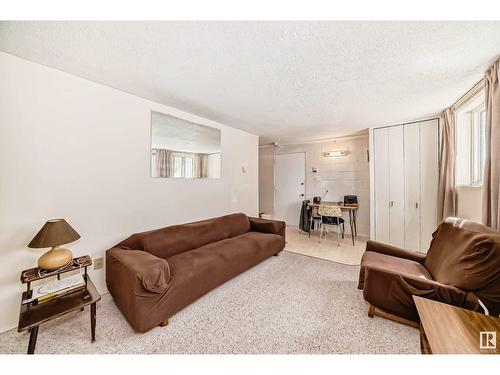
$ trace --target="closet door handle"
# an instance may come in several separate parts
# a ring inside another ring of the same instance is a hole
[[[389,206],[389,207],[393,207],[394,205],[394,201],[390,201]]]
[[[418,202],[417,201],[415,204],[415,208],[417,208],[418,210],[419,206]]]

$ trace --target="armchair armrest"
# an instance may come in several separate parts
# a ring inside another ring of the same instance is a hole
[[[370,240],[366,243],[366,251],[370,251],[379,253],[387,255],[410,260],[423,264],[426,258],[426,254],[414,251],[403,249],[393,246]]]
[[[476,311],[480,311],[481,308],[476,295],[472,292],[462,290],[450,285],[440,283],[436,281],[414,275],[404,274],[376,267],[366,269],[365,280],[365,286],[377,288],[366,293],[375,293],[380,294],[382,288],[389,290],[393,299],[399,303],[414,307],[413,295],[419,296],[456,306],[462,307]]]
[[[139,250],[127,250],[120,248],[112,248],[106,252],[106,281],[108,288],[112,294],[120,295],[124,293],[131,292],[136,294],[149,293],[163,293],[169,288],[171,276],[168,262],[145,251]]]

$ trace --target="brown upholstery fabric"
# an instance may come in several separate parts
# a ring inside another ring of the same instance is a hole
[[[496,315],[500,314],[500,306],[494,306],[500,304],[500,232],[480,224],[461,219],[456,220],[447,220],[441,224],[433,235],[433,239],[424,266],[428,269],[434,280],[441,283],[453,286],[460,289],[472,291],[484,302],[492,314]]]
[[[491,229],[480,224],[461,219],[447,218],[434,233],[430,248],[427,255],[400,249],[373,241],[369,241],[361,262],[358,288],[363,289],[363,297],[373,305],[397,315],[418,322],[418,316],[411,296],[417,295],[477,311],[481,311],[478,298],[485,304],[491,315],[498,316],[500,312],[500,232]]]
[[[250,268],[267,258],[280,252],[285,247],[285,223],[277,221],[249,218],[243,214],[236,214],[194,223],[175,226],[133,235],[115,247],[107,251],[106,268],[106,281],[110,292],[119,308],[136,332],[146,332],[212,289]],[[171,255],[163,259],[154,254]],[[201,230],[199,236],[193,228]],[[186,235],[200,238],[185,238]],[[135,245],[136,249],[126,250]],[[203,244],[193,248],[194,244]]]
[[[245,233],[250,230],[250,223],[249,218],[244,214],[241,213],[228,215],[213,219],[205,220],[187,224],[171,226],[146,232],[135,234],[118,244],[117,247],[140,250],[144,250],[158,257],[165,259],[169,257],[201,246]]]

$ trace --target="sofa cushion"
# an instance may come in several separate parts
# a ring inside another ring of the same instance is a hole
[[[128,249],[144,250],[158,257],[165,259],[180,253],[201,247],[202,246],[249,232],[250,228],[250,222],[247,216],[242,213],[238,213],[192,223],[172,226],[145,232],[135,234],[118,244],[117,247]]]

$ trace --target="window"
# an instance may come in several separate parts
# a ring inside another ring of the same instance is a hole
[[[472,185],[482,185],[484,165],[485,153],[485,109],[481,108],[480,110],[473,112],[472,119],[472,158],[471,156],[472,164],[472,177],[471,181]]]
[[[456,173],[458,186],[482,186],[485,155],[485,109],[482,95],[474,100],[457,113],[457,139],[457,154]]]
[[[193,178],[194,174],[194,169],[193,156],[186,155],[182,154],[174,154],[173,162],[173,178]]]

